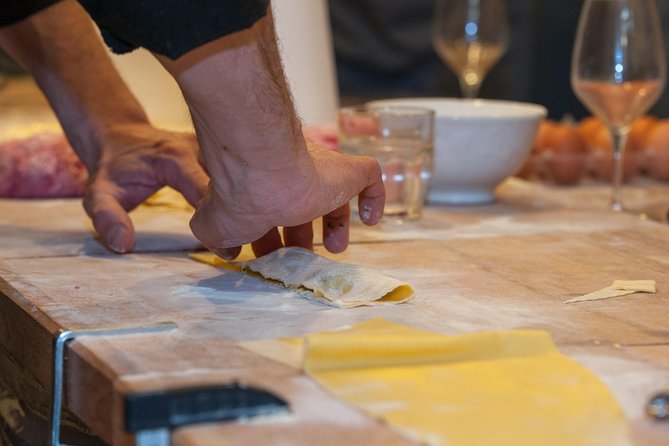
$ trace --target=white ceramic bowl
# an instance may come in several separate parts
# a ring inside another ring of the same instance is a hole
[[[494,190],[503,180],[512,175],[521,167],[529,155],[539,123],[548,113],[541,105],[508,101],[488,100],[470,100],[446,98],[402,98],[374,101],[370,105],[407,105],[431,108],[435,111],[435,150],[433,170],[429,188],[428,202],[451,204],[480,204],[494,201]]]

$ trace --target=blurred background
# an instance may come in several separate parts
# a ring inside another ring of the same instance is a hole
[[[332,25],[340,99],[342,103],[353,103],[380,97],[408,96],[441,96],[458,97],[460,93],[456,76],[447,68],[434,51],[431,41],[431,21],[435,0],[329,0],[329,11]],[[510,24],[510,42],[508,51],[491,70],[484,80],[480,96],[484,98],[505,99],[538,103],[548,107],[550,118],[559,120],[568,113],[578,120],[588,114],[571,91],[569,76],[571,55],[579,14],[584,0],[508,0],[508,20]],[[657,4],[663,23],[665,50],[669,50],[669,0],[657,0]],[[651,111],[656,116],[669,118],[669,93],[666,88],[662,97]]]
[[[435,0],[272,0],[287,71],[300,112],[307,124],[334,121],[336,106],[361,103],[371,99],[413,96],[460,97],[457,78],[436,54],[431,41],[431,25]],[[508,0],[508,19],[511,30],[509,48],[499,62],[495,64],[483,82],[480,97],[533,102],[546,106],[552,119],[560,120],[567,114],[578,120],[588,114],[572,92],[569,81],[570,60],[578,17],[584,0]],[[114,56],[115,63],[154,119],[173,127],[183,127],[189,123],[187,110],[173,82],[147,53],[142,50],[123,56]],[[665,50],[669,50],[669,0],[658,0],[657,5],[663,22]],[[650,113],[663,118],[669,117],[669,92],[666,88],[662,96]],[[16,76],[21,71],[0,53],[0,73]],[[166,101],[171,101],[175,107],[166,107]]]

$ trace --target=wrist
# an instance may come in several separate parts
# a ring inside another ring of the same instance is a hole
[[[294,166],[307,152],[300,121],[295,112],[289,90],[284,77],[270,14],[256,23],[253,27],[218,39],[193,50],[175,61],[158,57],[178,83],[190,108],[196,130],[201,141],[201,148],[206,159],[212,162],[233,158],[241,164],[255,168],[270,167],[278,169]]]

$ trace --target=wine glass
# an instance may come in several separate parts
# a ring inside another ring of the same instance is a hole
[[[657,101],[664,87],[666,76],[666,68],[661,27],[655,0],[586,0],[580,16],[571,66],[571,85],[576,95],[583,104],[608,127],[613,143],[613,185],[611,208],[615,211],[622,211],[623,153],[628,133],[633,120],[643,115]]]
[[[483,80],[488,72],[507,50],[509,38],[509,30],[505,0],[437,0],[433,19],[432,34],[432,41],[436,51],[442,59],[458,77],[462,94],[466,98],[476,98]]]

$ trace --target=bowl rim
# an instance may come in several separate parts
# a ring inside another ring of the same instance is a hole
[[[371,102],[363,104],[339,107],[338,115],[346,116],[367,115],[372,116],[391,115],[395,115],[399,117],[425,117],[436,116],[436,112],[433,108],[422,106],[416,106],[408,104],[382,104],[376,105]]]
[[[437,119],[449,119],[458,120],[463,119],[474,120],[507,119],[547,118],[548,113],[547,108],[539,104],[518,101],[491,99],[471,99],[440,97],[404,97],[398,98],[379,99],[367,102],[366,105],[376,106],[385,105],[402,105],[432,108]],[[452,111],[442,112],[432,104],[440,104],[454,106],[458,105],[462,107],[454,107]],[[488,105],[492,106],[486,113],[472,112]]]

